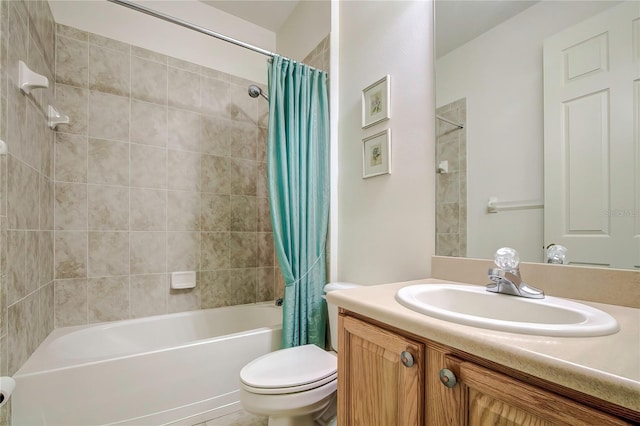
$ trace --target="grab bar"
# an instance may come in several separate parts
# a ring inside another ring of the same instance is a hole
[[[490,197],[487,204],[487,211],[490,213],[496,213],[500,211],[512,210],[516,210],[535,209],[544,208],[544,203],[540,200],[509,201],[505,201],[499,202],[497,197]]]

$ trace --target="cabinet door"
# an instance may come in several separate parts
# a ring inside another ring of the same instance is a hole
[[[422,425],[424,408],[424,345],[352,317],[339,316],[338,377],[338,421],[341,426],[360,425],[364,426],[415,425]]]
[[[463,407],[448,407],[453,412],[462,413],[458,419],[460,425],[479,426],[489,425],[502,426],[534,426],[577,425],[625,425],[629,424],[605,413],[542,389],[469,362],[460,361],[446,355],[445,360],[457,377],[457,385],[450,389],[441,384],[440,393],[455,392],[462,396],[458,400]],[[435,371],[430,368],[428,380],[439,381],[439,376],[433,377]]]

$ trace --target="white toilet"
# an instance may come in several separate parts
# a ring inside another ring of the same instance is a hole
[[[335,352],[323,350],[315,345],[310,344],[279,350],[262,356],[248,363],[240,372],[240,401],[245,410],[251,413],[269,417],[269,426],[306,426],[331,424],[336,414],[337,366],[337,357]],[[338,311],[337,306],[328,303],[329,329],[332,349],[337,350],[337,329]],[[324,288],[325,292],[355,287],[359,285],[348,283],[329,283]]]

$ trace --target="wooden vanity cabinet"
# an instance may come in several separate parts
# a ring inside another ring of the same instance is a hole
[[[548,390],[487,367],[492,363],[432,342],[408,336],[362,317],[354,316],[342,310],[339,319],[338,378],[338,422],[340,426],[411,426],[415,425],[442,426],[476,426],[495,425],[499,426],[594,425],[629,425],[634,424],[581,403]],[[410,353],[414,362],[406,364],[406,353]],[[454,385],[448,388],[441,380],[441,374],[445,376],[444,381]],[[583,395],[573,392],[572,397]]]
[[[397,425],[408,426],[418,426],[423,424],[424,406],[424,361],[425,345],[421,343],[349,316],[340,315],[339,321],[338,392],[338,419],[338,425],[387,426]]]

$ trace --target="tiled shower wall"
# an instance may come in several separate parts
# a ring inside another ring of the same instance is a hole
[[[9,154],[0,158],[0,375],[13,375],[54,327],[53,240],[53,142],[54,132],[47,127],[45,112],[49,103],[53,103],[53,88],[33,90],[29,96],[22,93],[18,86],[18,61],[22,60],[33,70],[46,76],[53,82],[55,25],[47,1],[0,1],[0,138],[7,143]],[[11,404],[6,404],[0,411],[0,424],[9,424]]]
[[[269,107],[263,98],[250,98],[246,92],[250,81],[69,27],[57,25],[56,99],[61,111],[70,116],[71,124],[58,126],[55,143],[55,326],[64,326],[139,317],[188,310],[273,300],[279,293],[276,264],[266,188],[266,131]],[[170,290],[170,272],[197,270],[197,288],[190,290]]]
[[[438,173],[437,178],[436,205],[436,254],[443,256],[466,256],[467,216],[467,182],[466,174],[467,164],[466,151],[466,128],[460,129],[450,124],[440,120],[436,120],[436,167],[443,161],[448,161],[448,173]],[[456,123],[466,123],[466,99],[461,99],[438,108],[436,114]]]

